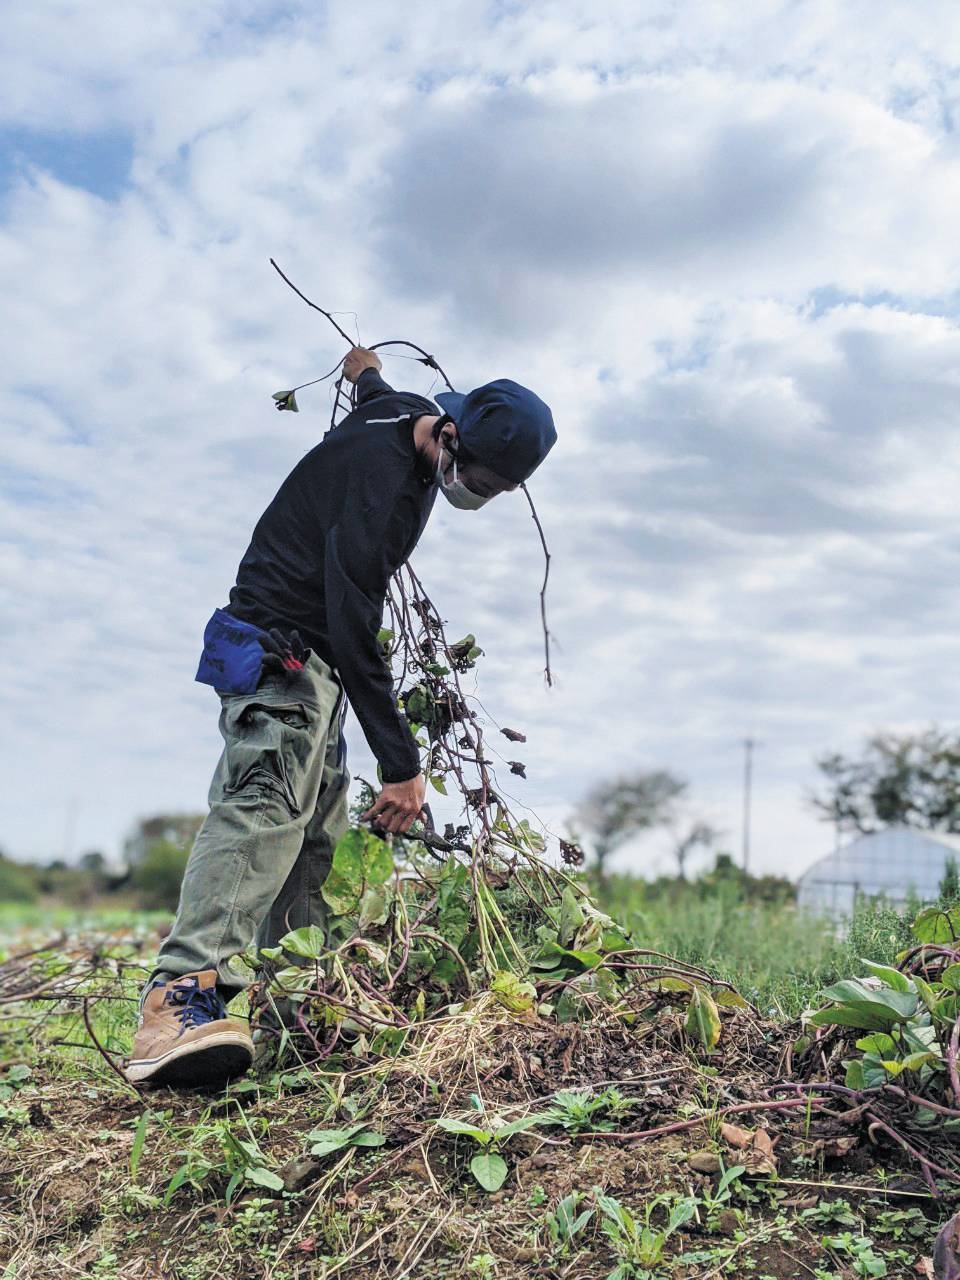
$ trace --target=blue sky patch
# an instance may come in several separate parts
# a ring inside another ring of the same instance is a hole
[[[0,192],[6,191],[20,174],[32,167],[40,168],[66,184],[84,189],[107,200],[116,200],[128,185],[134,150],[133,137],[129,133],[117,131],[86,134],[40,132],[26,129],[0,128]]]

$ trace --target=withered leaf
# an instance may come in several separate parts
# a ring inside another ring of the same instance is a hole
[[[585,861],[585,855],[583,849],[575,842],[559,838],[561,859],[565,864],[573,866],[582,866]]]
[[[749,1147],[753,1140],[753,1132],[732,1124],[721,1123],[721,1136],[728,1145],[737,1149],[744,1149]]]

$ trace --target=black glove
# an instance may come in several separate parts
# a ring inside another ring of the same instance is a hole
[[[260,644],[264,651],[262,670],[266,673],[276,675],[301,671],[311,655],[311,649],[305,648],[299,633],[295,630],[291,632],[289,639],[285,638],[279,629],[271,628],[266,636],[260,638]]]

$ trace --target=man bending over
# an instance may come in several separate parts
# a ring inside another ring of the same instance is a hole
[[[209,790],[209,811],[187,861],[176,918],[141,998],[140,1022],[126,1073],[132,1081],[184,1085],[221,1082],[249,1068],[254,1053],[247,1023],[226,1015],[226,1003],[247,985],[228,962],[255,941],[258,949],[274,945],[289,930],[312,924],[325,928],[327,909],[320,893],[337,843],[348,827],[346,766],[342,722],[348,700],[380,767],[382,791],[364,817],[388,834],[406,831],[422,811],[425,789],[418,748],[394,696],[392,673],[377,642],[389,580],[417,546],[438,492],[460,510],[476,510],[500,493],[512,491],[538,468],[557,438],[550,409],[532,392],[508,379],[491,382],[470,392],[437,394],[442,411],[423,396],[394,390],[381,378],[379,357],[355,347],[344,360],[345,375],[356,384],[357,407],[295,466],[256,526],[225,608],[216,610],[206,628],[197,679],[214,686],[221,700],[220,729],[225,744]]]

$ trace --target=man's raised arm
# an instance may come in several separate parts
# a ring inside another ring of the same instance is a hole
[[[353,347],[344,360],[344,374],[348,380],[356,385],[358,405],[382,395],[394,393],[394,389],[380,376],[381,362],[375,352],[361,347]]]

